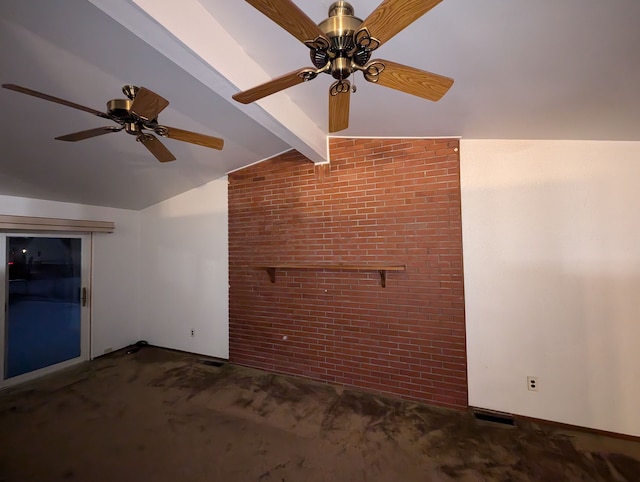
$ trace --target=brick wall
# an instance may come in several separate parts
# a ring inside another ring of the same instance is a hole
[[[294,151],[229,175],[230,360],[239,364],[326,381],[455,408],[467,407],[467,398],[458,140],[436,139],[330,139],[331,165],[316,166]],[[271,283],[267,273],[255,267],[278,263],[375,264],[406,265],[406,271],[388,272],[384,289],[377,271],[299,269],[277,269],[275,283]]]

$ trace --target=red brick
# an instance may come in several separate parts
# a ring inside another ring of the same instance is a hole
[[[460,409],[466,408],[467,396],[460,206],[458,139],[329,139],[331,165],[315,166],[294,150],[229,175],[230,359],[237,363]],[[275,285],[265,272],[254,267],[271,263],[380,264],[406,265],[406,272],[387,272],[387,288],[381,288],[378,272],[335,270],[277,270]]]

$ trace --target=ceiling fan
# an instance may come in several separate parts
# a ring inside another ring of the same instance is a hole
[[[367,81],[434,101],[439,100],[449,89],[454,81],[447,77],[381,59],[370,60],[372,52],[442,1],[438,0],[384,0],[364,21],[354,16],[354,9],[347,1],[336,1],[329,8],[329,17],[317,25],[291,0],[245,0],[250,4],[305,44],[310,50],[311,61],[316,68],[305,68],[288,73],[256,87],[232,96],[236,101],[246,104],[315,78],[322,73],[331,74],[335,80],[329,91],[329,132],[336,132],[347,128],[349,123],[350,93],[356,91],[348,79],[351,74],[360,71]]]
[[[154,134],[144,131],[152,131],[159,136],[195,144],[214,149],[223,149],[223,139],[158,124],[157,115],[169,105],[169,101],[144,87],[139,87],[132,85],[124,85],[122,90],[127,99],[112,99],[107,102],[107,112],[105,113],[59,98],[33,90],[13,84],[1,84],[4,88],[74,108],[115,122],[119,125],[94,128],[54,138],[58,140],[74,142],[110,133],[118,132],[122,130],[132,135],[136,136],[136,140],[141,143],[161,162],[166,162],[176,160],[174,156],[160,141]]]

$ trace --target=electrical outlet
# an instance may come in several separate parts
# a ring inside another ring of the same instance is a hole
[[[195,337],[195,330],[193,329],[191,329],[190,333],[191,337]]]
[[[527,379],[527,387],[529,391],[538,391],[538,380],[536,376],[528,376]]]

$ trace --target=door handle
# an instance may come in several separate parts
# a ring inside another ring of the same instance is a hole
[[[82,287],[81,298],[81,305],[84,306],[82,307],[87,306],[87,289],[86,287]]]

